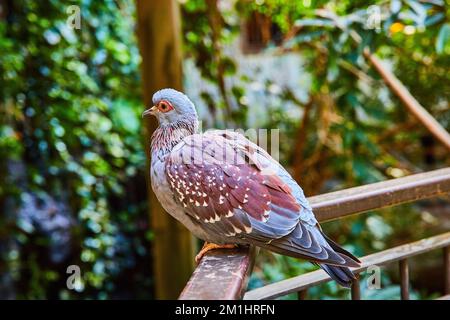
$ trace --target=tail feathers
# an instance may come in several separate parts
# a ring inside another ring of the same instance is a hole
[[[343,252],[338,252],[339,256],[345,260],[345,263],[341,265],[351,267],[360,267],[361,263],[357,258],[355,258],[349,253],[343,249],[342,248]],[[337,251],[336,248],[335,250]]]
[[[348,288],[350,287],[352,283],[356,278],[354,274],[352,272],[348,267],[337,266],[324,264],[319,264],[320,267],[334,280],[342,286]]]
[[[352,260],[357,264],[355,265],[351,265],[349,266],[355,267],[359,266],[361,262],[359,259],[349,252],[341,247],[341,246],[334,241],[322,232],[321,231],[322,236],[323,236],[334,251],[338,252],[341,256],[342,257],[347,260]]]
[[[359,259],[343,248],[323,233],[321,232],[323,236],[330,246],[339,256],[345,260],[345,264],[342,266],[326,264],[319,264],[320,267],[334,280],[341,285],[348,288],[350,287],[352,283],[356,278],[355,276],[349,268],[350,267],[359,267],[361,263]]]

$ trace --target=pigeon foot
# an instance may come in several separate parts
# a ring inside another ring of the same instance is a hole
[[[206,253],[211,250],[218,249],[233,249],[237,247],[237,245],[233,244],[225,244],[221,245],[212,243],[205,242],[204,245],[198,254],[196,255],[195,260],[197,264],[198,264]]]

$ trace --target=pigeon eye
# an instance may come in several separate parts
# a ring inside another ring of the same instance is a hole
[[[163,113],[167,112],[171,110],[173,110],[173,108],[171,104],[165,101],[161,101],[158,105],[158,107],[159,111]]]

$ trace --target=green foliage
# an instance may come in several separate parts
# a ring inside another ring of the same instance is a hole
[[[67,28],[67,6],[56,0],[42,1],[7,1],[0,20],[0,176],[0,207],[4,213],[0,218],[0,291],[19,298],[151,298],[150,256],[149,251],[152,234],[148,227],[145,209],[145,158],[141,135],[139,57],[134,30],[136,14],[132,0],[106,1],[79,0],[69,2],[81,8],[81,30]],[[367,45],[389,65],[399,78],[444,127],[450,129],[449,94],[449,12],[442,1],[374,1],[383,11],[380,28],[366,29],[368,1],[258,0],[222,1],[218,7],[207,6],[206,0],[181,0],[184,54],[187,60],[193,61],[206,83],[199,95],[212,118],[211,127],[246,127],[252,122],[263,128],[280,128],[280,153],[282,163],[295,174],[308,195],[396,177],[449,164],[448,155],[412,117],[408,116],[400,101],[392,95],[361,54]],[[426,235],[438,229],[432,215],[422,208],[406,206],[324,225],[324,230],[358,256]],[[270,80],[261,81],[265,118],[249,111],[250,85],[259,80],[259,74],[241,75],[239,61],[228,48],[233,47],[245,21],[253,18],[256,14],[265,19],[269,42],[260,54],[271,55],[290,53],[302,57],[302,69],[297,72],[307,74],[308,82],[299,84],[308,94],[300,99],[293,90]],[[314,265],[278,255],[262,254],[249,286],[254,287],[312,270]],[[375,292],[363,289],[363,297],[376,299],[399,297],[392,269],[383,274],[383,290]],[[347,298],[349,293],[331,282],[309,290],[310,298]],[[76,291],[66,289],[66,267],[79,264],[82,274],[82,286]],[[414,297],[429,297],[429,292],[419,292]]]
[[[264,85],[265,101],[271,102],[263,108],[269,113],[268,121],[259,124],[263,128],[280,128],[280,142],[281,160],[292,172],[300,172],[297,178],[308,195],[394,178],[420,171],[448,165],[448,152],[436,142],[413,117],[409,116],[399,100],[393,95],[363,56],[363,48],[368,47],[384,60],[410,91],[445,128],[450,129],[448,102],[449,98],[448,11],[443,2],[401,1],[287,1],[274,0],[236,1],[233,9],[225,8],[224,21],[231,21],[221,27],[222,38],[213,40],[208,23],[208,12],[204,0],[186,1],[182,8],[191,17],[184,23],[186,50],[208,82],[220,87],[220,80],[214,73],[217,67],[209,61],[233,58],[220,51],[214,51],[213,47],[224,47],[230,40],[230,33],[245,43],[245,37],[235,28],[259,14],[260,20],[269,20],[270,24],[258,24],[255,29],[265,29],[271,35],[271,39],[262,55],[294,53],[304,58],[304,68],[310,79],[308,100],[299,99],[289,87],[275,92],[269,88],[275,84],[268,80]],[[411,207],[390,210],[380,215],[376,213],[325,225],[325,230],[351,251],[360,256],[395,245],[399,242],[425,237],[422,230],[435,230],[434,226],[427,223],[423,209]],[[249,287],[255,287],[311,270],[312,265],[289,258],[268,254],[260,257]],[[243,112],[249,108],[239,102],[247,100],[250,82],[258,81],[258,73],[236,81],[236,61],[225,77],[226,95],[234,108],[229,122],[233,126],[244,126],[259,115]],[[375,299],[398,298],[398,286],[393,286],[390,272],[383,276],[383,291],[363,291],[363,296]],[[333,282],[311,289],[310,298],[343,298],[348,296],[348,291],[339,289]],[[285,107],[292,104],[301,110],[301,118],[291,116],[292,109]],[[379,23],[369,24],[371,16],[378,9],[381,14]],[[202,93],[202,98],[209,107],[214,100],[211,94]],[[198,46],[209,49],[200,57],[196,52]],[[195,36],[189,36],[189,30],[203,30]],[[421,225],[420,231],[410,229],[412,225]],[[378,7],[368,8],[375,3]]]
[[[16,298],[82,298],[151,297],[151,285],[149,254],[149,243],[145,236],[147,228],[147,217],[144,206],[145,192],[136,192],[138,184],[145,191],[144,169],[145,161],[141,136],[139,77],[139,55],[134,34],[135,15],[133,1],[83,1],[71,1],[81,9],[81,29],[70,29],[66,23],[68,4],[64,5],[59,1],[14,1],[5,11],[6,18],[0,21],[0,88],[0,135],[1,175],[10,182],[0,187],[0,197],[8,212],[1,219],[1,241],[9,250],[2,250],[1,260],[6,262],[1,271],[5,278],[11,276]],[[69,247],[69,251],[62,261],[54,261],[48,257],[49,237],[41,228],[26,228],[24,221],[11,229],[17,211],[30,205],[23,197],[24,192],[47,195],[69,207],[71,212],[70,239],[65,245]],[[83,288],[78,292],[65,289],[66,267],[73,264],[81,267]],[[25,171],[18,176],[10,172],[11,166],[18,163],[24,165]],[[14,205],[5,205],[12,197],[16,199]],[[15,230],[12,236],[9,230]]]

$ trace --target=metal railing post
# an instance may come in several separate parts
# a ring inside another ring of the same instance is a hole
[[[399,261],[399,267],[401,283],[401,299],[404,300],[409,300],[409,272],[408,261],[407,259],[403,259]]]
[[[351,288],[351,299],[354,300],[361,300],[360,280],[360,275],[357,275],[355,280],[353,282]]]

